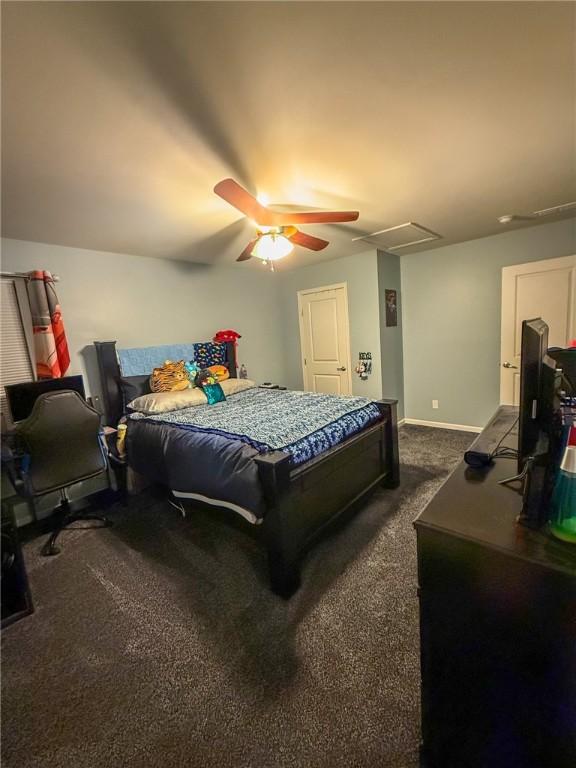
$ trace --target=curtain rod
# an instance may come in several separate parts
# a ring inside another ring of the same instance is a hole
[[[29,278],[29,273],[23,272],[10,272],[0,271],[0,277],[7,278],[13,278],[15,277],[27,279]],[[58,275],[53,274],[52,277],[55,282],[59,282],[60,279]]]

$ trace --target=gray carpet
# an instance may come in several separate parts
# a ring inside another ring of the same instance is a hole
[[[113,529],[65,533],[63,554],[51,559],[38,557],[38,540],[25,547],[36,612],[3,632],[2,753],[4,768],[190,767],[195,768],[340,768],[373,767],[415,768],[418,764],[419,720],[419,666],[414,519],[440,485],[473,438],[470,434],[407,426],[401,429],[402,483],[396,491],[378,491],[355,519],[313,550],[303,569],[303,586],[291,601],[285,602],[268,592],[265,558],[255,539],[221,513],[195,509],[184,521],[175,510],[146,495],[129,509],[116,511]]]

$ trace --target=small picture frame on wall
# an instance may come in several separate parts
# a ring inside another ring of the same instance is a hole
[[[397,316],[398,310],[397,291],[394,289],[385,289],[385,319],[387,327],[397,327]]]

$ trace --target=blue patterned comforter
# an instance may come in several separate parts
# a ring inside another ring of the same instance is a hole
[[[350,436],[381,419],[380,411],[373,401],[360,397],[346,397],[297,391],[268,390],[255,388],[228,397],[226,401],[213,405],[197,406],[161,414],[145,416],[141,414],[134,414],[132,418],[165,424],[171,424],[187,430],[217,435],[241,441],[261,452],[280,450],[291,454],[295,466],[307,461],[340,443]]]

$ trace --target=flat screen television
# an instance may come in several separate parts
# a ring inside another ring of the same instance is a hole
[[[554,396],[555,368],[555,361],[547,355],[548,343],[548,326],[541,318],[524,321],[522,325],[518,438],[518,468],[521,473],[527,459],[534,454],[541,434],[548,432],[551,426]]]
[[[31,413],[36,400],[40,395],[50,392],[64,390],[73,390],[77,392],[85,399],[85,392],[82,375],[28,382],[5,386],[5,390],[12,421],[16,423],[26,419]]]

